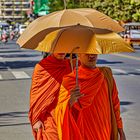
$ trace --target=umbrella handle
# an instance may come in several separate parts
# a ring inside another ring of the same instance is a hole
[[[73,65],[72,56],[72,52],[70,55],[70,61],[71,69],[73,72]]]
[[[75,67],[76,71],[76,86],[78,87],[79,86],[78,83],[78,55],[76,53],[76,69]],[[72,52],[70,55],[70,62],[72,71],[73,71],[73,67],[72,58]]]
[[[79,86],[78,81],[78,55],[76,53],[76,86]]]
[[[74,54],[76,55],[76,86],[78,87],[79,86],[78,81],[78,54]],[[72,55],[72,54],[74,51],[75,50],[81,48],[79,47],[75,47],[71,52],[71,57]],[[71,59],[72,60],[72,56]],[[73,61],[71,61],[71,62],[72,62]],[[72,67],[72,64],[71,65]]]

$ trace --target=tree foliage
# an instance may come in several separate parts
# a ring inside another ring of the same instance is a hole
[[[77,8],[82,7],[89,8],[93,8],[104,13],[105,14],[113,18],[113,19],[125,21],[140,21],[140,0],[66,0],[67,2],[67,8]],[[64,4],[63,0],[49,0],[50,12],[57,11],[55,10],[60,10],[64,9]]]
[[[50,8],[50,12],[52,12],[64,9],[64,4],[63,0],[47,0],[49,1],[48,5]]]

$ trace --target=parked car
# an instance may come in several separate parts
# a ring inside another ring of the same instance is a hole
[[[139,44],[140,46],[140,22],[130,22],[132,23],[128,23],[124,24],[124,28],[125,30],[121,35],[122,37],[123,35],[123,37],[128,43],[133,44]]]

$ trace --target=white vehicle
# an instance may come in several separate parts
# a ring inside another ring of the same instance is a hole
[[[19,35],[21,35],[25,29],[26,29],[27,25],[19,25]]]
[[[131,44],[135,43],[133,44],[139,44],[140,46],[140,22],[133,22],[131,23],[126,23],[124,26],[125,31],[124,32],[124,39],[130,43]]]

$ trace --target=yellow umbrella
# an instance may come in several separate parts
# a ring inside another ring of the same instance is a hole
[[[47,34],[57,29],[79,24],[82,25],[86,26],[99,28],[106,29],[116,32],[120,32],[123,31],[123,28],[116,22],[112,19],[106,15],[96,10],[89,8],[79,8],[77,9],[67,9],[60,11],[54,12],[45,16],[38,18],[28,25],[27,29],[24,31],[17,41],[18,44],[23,47],[32,49],[36,48],[36,47],[40,41],[42,41]]]
[[[75,25],[75,26],[68,27],[61,29],[59,29],[47,35],[46,36],[38,45],[35,49],[35,50],[48,52],[57,53],[79,53],[98,54],[107,54],[111,53],[128,52],[134,52],[134,49],[126,42],[116,33],[104,29],[92,28],[79,25]],[[77,56],[76,67],[76,86],[78,86],[78,58]]]
[[[113,53],[128,52],[132,52],[135,50],[126,42],[116,33],[104,29],[92,28],[79,25],[77,25],[75,26],[68,27],[61,29],[57,29],[59,30],[54,31],[47,35],[46,36],[38,45],[35,49],[35,50],[47,52],[62,53],[79,53],[98,54],[106,54]]]

